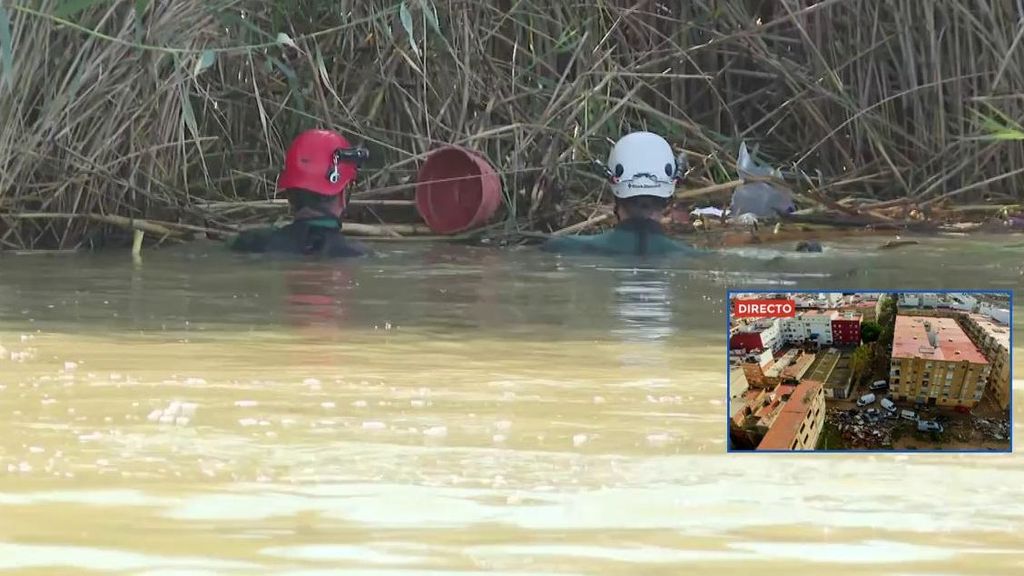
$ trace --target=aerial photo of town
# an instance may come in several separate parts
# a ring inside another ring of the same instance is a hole
[[[877,450],[1010,451],[1011,389],[1010,292],[868,293],[758,293],[730,293],[729,358],[729,447],[731,451]],[[786,314],[773,310],[770,316],[756,317],[763,301],[787,302]]]

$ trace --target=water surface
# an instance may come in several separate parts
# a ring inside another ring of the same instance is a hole
[[[998,240],[941,239],[889,251],[874,250],[881,240],[861,241],[773,261],[773,250],[741,250],[709,264],[570,260],[533,251],[381,244],[381,258],[347,263],[277,262],[234,256],[204,244],[147,253],[140,267],[120,253],[66,257],[0,257],[0,572],[15,574],[441,575],[618,574],[1019,574],[1024,562],[1024,462],[1016,455],[741,455],[725,453],[725,288],[938,289],[1015,288],[1021,284],[1024,249]],[[196,405],[188,421],[161,423],[150,418],[176,401]]]

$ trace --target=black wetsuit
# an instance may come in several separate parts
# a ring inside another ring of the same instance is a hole
[[[709,253],[668,237],[658,222],[644,218],[623,220],[613,229],[599,234],[586,236],[568,236],[551,239],[540,248],[549,252],[612,255],[662,256],[671,255],[699,256]]]
[[[361,244],[345,238],[337,221],[329,218],[298,220],[281,228],[262,228],[243,232],[230,242],[230,249],[240,252],[289,254],[309,256],[319,256],[333,258],[355,257],[368,254],[369,250]]]

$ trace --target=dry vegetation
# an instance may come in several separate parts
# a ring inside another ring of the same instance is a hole
[[[1020,203],[1024,172],[1021,120],[1024,115],[1024,10],[1018,0],[706,0],[702,1],[590,0],[547,2],[536,0],[294,0],[256,1],[142,0],[11,0],[0,9],[0,248],[93,246],[112,236],[115,215],[226,229],[244,213],[212,212],[206,203],[269,199],[285,145],[303,127],[331,126],[369,144],[375,158],[359,184],[358,198],[408,198],[410,178],[423,154],[438,142],[457,142],[485,151],[504,176],[508,228],[543,230],[589,218],[604,189],[583,164],[592,156],[604,158],[610,140],[631,129],[649,128],[686,147],[693,170],[688,187],[699,188],[732,180],[739,139],[760,144],[760,156],[818,176],[800,184],[806,197],[825,204],[850,196],[926,207],[942,202]]]

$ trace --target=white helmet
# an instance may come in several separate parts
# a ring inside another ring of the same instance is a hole
[[[608,175],[615,197],[622,199],[644,195],[669,198],[673,195],[676,183],[682,176],[685,166],[685,156],[681,154],[677,160],[669,143],[662,137],[650,132],[634,132],[623,137],[614,145],[607,162]]]

